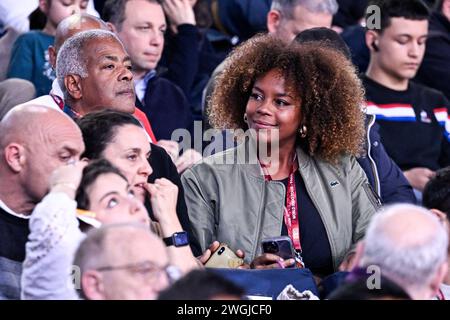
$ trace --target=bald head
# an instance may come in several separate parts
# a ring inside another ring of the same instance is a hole
[[[107,24],[100,19],[94,16],[87,14],[75,14],[68,17],[61,21],[57,28],[55,38],[54,46],[57,52],[64,42],[68,38],[82,31],[90,30],[95,29],[99,29],[108,30]]]
[[[0,147],[2,149],[12,142],[23,143],[42,143],[56,133],[55,130],[64,128],[65,131],[72,131],[75,136],[81,136],[81,132],[75,123],[65,114],[49,107],[37,105],[19,105],[10,110],[5,116],[0,123]],[[44,140],[35,140],[38,138],[44,138]],[[45,139],[43,135],[47,136]]]
[[[30,213],[36,204],[41,201],[47,192],[50,175],[56,169],[72,160],[78,160],[84,149],[84,145],[81,132],[74,122],[66,115],[60,111],[43,106],[35,105],[20,105],[15,107],[7,113],[0,123],[0,178],[2,182],[0,186],[0,196],[2,200],[8,198],[10,194],[14,193],[14,202],[11,206],[17,212]]]
[[[167,250],[162,241],[145,226],[134,224],[115,224],[103,226],[99,229],[91,231],[78,249],[73,263],[80,268],[82,275],[82,287],[84,296],[90,299],[112,299],[117,300],[134,299],[155,299],[159,291],[168,286],[168,278],[163,271],[169,265],[169,258]]]
[[[84,13],[82,14],[75,14],[68,17],[61,21],[58,25],[56,31],[54,45],[49,48],[50,61],[54,70],[56,67],[56,58],[60,48],[67,39],[80,32],[89,30],[98,29],[109,30],[108,27],[104,21],[94,16]]]
[[[363,266],[375,265],[380,267],[382,273],[396,282],[409,291],[423,290],[433,292],[429,287],[441,270],[447,259],[448,236],[445,228],[433,214],[426,209],[412,205],[401,204],[388,207],[385,211],[375,215],[366,232],[363,254],[361,261]]]
[[[422,208],[414,206],[400,206],[394,210],[390,209],[387,214],[380,218],[378,228],[383,232],[385,237],[389,239],[399,247],[404,248],[426,245],[428,243],[432,240],[436,232],[441,227],[438,220],[430,213],[426,210]]]

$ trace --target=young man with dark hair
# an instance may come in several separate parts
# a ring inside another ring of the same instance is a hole
[[[425,185],[434,174],[435,170],[450,164],[450,132],[448,116],[449,102],[441,92],[429,88],[410,81],[415,75],[423,59],[428,31],[429,10],[421,0],[404,1],[400,0],[375,0],[369,5],[377,5],[380,9],[380,29],[367,29],[366,34],[366,43],[370,50],[371,54],[368,70],[362,78],[366,89],[367,107],[367,112],[376,116],[380,129],[381,140],[388,153],[404,172],[409,182],[416,191],[417,199],[421,201],[421,193]]]

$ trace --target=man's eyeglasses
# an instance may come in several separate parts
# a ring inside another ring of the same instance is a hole
[[[121,270],[126,270],[130,272],[141,276],[148,281],[153,282],[159,279],[163,275],[165,275],[171,284],[180,277],[180,271],[175,267],[169,264],[163,266],[159,266],[154,263],[150,261],[144,261],[138,263],[122,265],[118,266],[105,266],[96,268],[97,271],[102,272]]]

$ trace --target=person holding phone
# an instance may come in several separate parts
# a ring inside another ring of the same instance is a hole
[[[248,131],[238,146],[207,158],[184,173],[182,178],[188,210],[194,233],[203,250],[214,240],[226,243],[234,250],[241,249],[245,254],[244,260],[254,268],[275,268],[294,265],[293,259],[284,260],[273,254],[262,254],[261,241],[266,238],[283,235],[289,236],[306,266],[316,275],[325,276],[349,264],[355,243],[363,237],[370,218],[380,206],[380,202],[355,158],[362,150],[364,131],[364,115],[360,107],[363,101],[363,90],[353,67],[341,53],[317,43],[299,45],[283,43],[269,35],[261,35],[253,38],[239,46],[225,62],[226,67],[215,88],[209,113],[214,126],[221,129],[242,129]]]

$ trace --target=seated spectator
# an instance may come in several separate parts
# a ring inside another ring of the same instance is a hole
[[[135,107],[135,93],[133,85],[133,75],[131,71],[131,61],[118,37],[109,31],[99,30],[90,30],[78,33],[66,41],[59,51],[57,59],[57,72],[60,85],[64,92],[64,111],[73,118],[79,118],[90,112],[101,110],[108,108],[133,114],[140,120],[149,135],[152,142],[157,142],[146,115]],[[184,155],[178,157],[178,144],[173,141],[174,146],[168,140],[169,146],[158,141],[176,160],[177,170],[182,171],[201,159],[201,155],[191,149],[186,151]],[[171,150],[175,147],[176,151]]]
[[[27,80],[12,78],[0,82],[0,121],[6,113],[15,106],[22,103],[34,98],[36,91],[33,84]]]
[[[170,188],[176,187],[178,191],[176,206],[176,212],[181,226],[176,230],[170,230],[170,235],[175,232],[185,231],[189,234],[191,247],[196,255],[202,254],[192,231],[184,199],[184,194],[180,179],[173,164],[167,154],[159,147],[148,143],[144,130],[138,121],[129,114],[107,110],[90,113],[78,120],[86,147],[83,157],[92,160],[105,158],[120,170],[126,177],[137,198],[145,204],[152,220],[159,221],[151,205],[152,200],[150,196],[155,190],[150,189],[150,183],[156,183],[160,179],[164,180],[164,190],[171,190],[171,196],[177,193]]]
[[[131,222],[141,223],[145,225],[150,225],[150,220],[147,211],[140,200],[135,197],[134,192],[127,179],[120,170],[113,166],[106,159],[99,159],[91,162],[83,171],[83,175],[77,189],[75,199],[77,203],[77,208],[88,211],[85,215],[105,224]],[[79,216],[82,221],[84,210]],[[160,229],[153,229],[156,234]]]
[[[408,204],[399,204],[390,207],[374,216],[368,228],[363,242],[358,245],[357,252],[357,265],[362,271],[371,266],[376,268],[378,273],[372,276],[385,276],[403,288],[413,300],[431,299],[436,296],[448,269],[447,255],[448,249],[448,232],[434,215],[427,210],[420,207]],[[359,273],[356,268],[353,273]]]
[[[324,27],[331,28],[332,16],[337,12],[338,8],[336,0],[273,0],[270,9],[268,13],[264,12],[268,33],[273,35],[283,41],[287,42],[291,42],[297,34],[305,30],[316,27]],[[217,78],[225,67],[226,60],[217,67],[212,75],[210,80],[206,86],[203,105],[203,109],[206,114],[210,107],[210,103]],[[209,126],[209,119],[207,119],[207,125]],[[254,14],[252,11],[247,13]],[[228,2],[226,0],[221,2]],[[233,4],[229,4],[233,7]]]
[[[164,34],[167,27],[163,9],[159,1],[155,0],[118,0],[105,3],[104,12],[104,17],[121,40],[126,50],[130,56],[133,69],[134,85],[136,89],[136,103],[145,113],[152,124],[156,139],[170,140],[175,129],[186,129],[193,134],[193,120],[191,111],[186,97],[181,89],[170,81],[161,77],[156,70],[159,61],[164,47]],[[183,63],[190,63],[188,60]]]
[[[70,118],[60,112],[41,106],[14,107],[0,122],[0,176],[0,238],[0,299],[20,299],[20,282],[22,263],[25,258],[25,247],[29,234],[29,218],[34,208],[43,198],[48,190],[47,181],[54,170],[72,160],[77,160],[84,149],[81,133],[79,129]]]
[[[93,16],[83,13],[85,14],[74,14],[62,20],[58,25],[55,32],[55,38],[54,43],[51,44],[48,49],[49,55],[49,61],[53,69],[56,70],[56,62],[58,53],[66,40],[79,32],[94,29],[101,29],[108,30],[106,24],[101,20]],[[51,91],[46,93],[46,95],[41,96],[29,102],[48,106],[57,109],[62,109],[64,106],[64,95],[56,77],[52,84]]]
[[[63,167],[54,172],[50,182],[49,193],[34,209],[30,223],[30,236],[26,246],[27,250],[22,275],[22,299],[77,299],[74,288],[66,285],[69,279],[69,272],[75,252],[79,244],[84,238],[84,234],[80,231],[76,218],[82,221],[80,227],[84,232],[92,226],[97,228],[101,225],[119,223],[138,223],[150,228],[162,238],[180,228],[175,210],[177,190],[165,183],[164,179],[148,186],[152,193],[152,205],[159,222],[154,221],[150,222],[148,214],[142,203],[134,197],[131,187],[123,174],[105,160],[91,162],[83,171],[84,163]],[[168,251],[173,263],[183,272],[187,272],[199,265],[192,255],[188,247],[181,247],[169,246]],[[90,211],[79,211],[83,209]]]
[[[375,115],[380,128],[381,140],[389,155],[403,171],[410,184],[416,191],[416,198],[421,202],[421,193],[425,185],[437,169],[450,165],[450,135],[448,123],[448,115],[450,108],[450,103],[442,93],[411,81],[417,71],[424,56],[426,39],[428,34],[428,24],[429,10],[421,0],[404,1],[400,0],[374,0],[370,4],[379,5],[381,14],[381,29],[366,30],[366,42],[370,50],[371,57],[367,72],[362,77],[366,91],[367,113]]]
[[[427,86],[443,92],[448,100],[450,100],[450,68],[448,62],[450,58],[450,0],[438,0],[436,3],[436,8],[431,15],[428,31],[429,35],[427,39],[425,54],[421,65],[417,73],[415,80]]]
[[[333,17],[333,23],[332,21],[333,28],[336,32],[340,33],[348,27],[359,24],[364,17],[365,12],[367,5],[368,0],[361,0],[357,1],[349,0],[337,0],[339,7],[337,13]]]
[[[210,0],[183,0],[181,1],[163,1],[162,5],[167,18],[168,28],[165,37],[163,53],[158,65],[157,69],[161,71],[161,76],[171,81],[182,89],[189,102],[193,114],[194,120],[202,120],[202,110],[201,106],[202,100],[203,90],[215,68],[222,62],[225,57],[221,51],[216,50],[208,37],[208,33],[213,20],[212,16]],[[256,10],[253,6],[251,10]]]
[[[6,79],[9,63],[11,56],[11,50],[16,40],[21,33],[13,28],[9,27],[4,31],[6,32],[0,34],[0,82]]]
[[[450,234],[450,166],[437,171],[435,176],[426,184],[423,195],[423,205],[436,215],[444,224],[449,232]],[[450,270],[445,277],[443,282],[440,287],[440,291],[438,294],[438,299],[445,300],[450,300]],[[450,248],[449,246],[448,259],[450,264]]]
[[[193,270],[166,289],[159,293],[158,300],[242,300],[245,291],[232,282],[211,271],[205,270]]]
[[[107,107],[112,107],[116,110],[133,114],[135,107],[134,102],[133,76],[131,72],[131,61],[121,42],[113,33],[103,30],[90,30],[78,33],[65,41],[58,54],[57,61],[57,74],[60,86],[63,92],[65,104],[64,111],[73,118],[79,118],[93,111],[101,110]],[[100,91],[104,93],[99,95]]]
[[[19,78],[31,81],[34,85],[38,96],[45,95],[50,91],[52,82],[55,78],[49,59],[48,47],[53,44],[56,29],[58,24],[65,18],[73,14],[86,11],[88,0],[74,0],[68,5],[62,0],[46,0],[39,2],[39,8],[47,17],[46,25],[42,31],[35,30],[25,33],[18,37],[13,47],[7,75],[8,78]]]
[[[74,265],[79,267],[81,272],[81,296],[89,300],[139,300],[156,299],[160,291],[166,288],[176,276],[170,264],[170,259],[163,242],[159,239],[146,228],[139,225],[124,224],[106,226],[92,231],[81,244],[77,251],[74,261]]]
[[[402,202],[411,203],[415,203],[416,200],[412,189],[402,172],[386,152],[380,140],[379,133],[379,128],[375,121],[375,116],[371,115],[366,115],[366,126],[365,144],[366,146],[364,154],[357,158],[358,162],[361,166],[366,174],[370,183],[375,191],[380,197],[384,204],[390,204]],[[296,36],[295,41],[302,43],[321,41],[322,45],[338,50],[350,60],[350,53],[348,48],[345,43],[336,32],[328,28],[314,28],[303,31]]]
[[[280,258],[269,254],[261,255],[260,240],[272,236],[289,235],[305,265],[319,276],[328,275],[351,260],[351,251],[355,242],[363,237],[368,222],[379,206],[376,196],[354,156],[360,152],[364,133],[364,115],[359,107],[363,100],[363,91],[349,61],[337,51],[327,49],[316,43],[297,45],[286,44],[271,35],[255,37],[239,47],[229,58],[213,94],[211,118],[216,128],[250,130],[250,138],[234,148],[207,158],[184,173],[182,177],[189,214],[195,234],[203,250],[214,240],[226,243],[233,249],[243,249],[246,262],[251,262],[254,268],[277,267],[279,262],[286,267],[295,264],[291,259],[280,262]],[[279,145],[268,159],[260,149]]]
[[[58,54],[64,42],[70,37],[83,31],[98,29],[108,30],[108,29],[105,23],[101,20],[93,16],[86,14],[75,14],[61,21],[57,28],[54,45],[49,47],[50,62],[53,68],[56,69],[56,63]],[[65,105],[64,95],[58,79],[57,77],[52,84],[52,89],[48,95],[41,96],[26,103],[27,104],[36,104],[48,106],[57,109],[63,110]],[[134,112],[134,116],[140,120],[152,140],[155,141],[155,139],[150,125],[144,113],[135,107]],[[75,57],[66,55],[66,60],[62,61],[61,64],[72,64]],[[107,90],[98,92],[98,95],[108,97],[109,92]],[[87,74],[91,77],[94,77],[94,74]],[[112,107],[117,106],[112,102],[111,102]]]
[[[380,281],[380,288],[368,288],[367,282],[367,278],[363,278],[346,283],[342,285],[333,292],[327,297],[327,300],[411,300],[408,294],[398,285],[387,278],[381,276]]]

